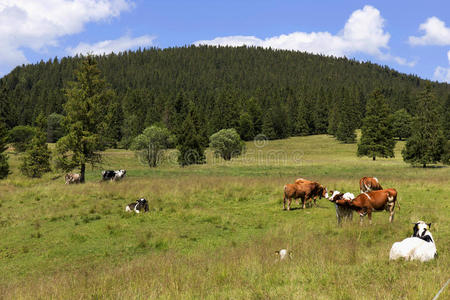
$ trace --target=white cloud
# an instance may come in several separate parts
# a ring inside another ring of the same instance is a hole
[[[444,67],[438,66],[435,70],[433,78],[438,81],[450,83],[450,67],[446,68]],[[450,66],[450,49],[447,53],[448,60]]]
[[[445,23],[436,17],[428,18],[426,22],[421,24],[418,28],[426,33],[422,37],[409,36],[409,43],[412,45],[439,45],[441,46],[450,45],[450,28],[446,27]]]
[[[152,46],[152,43],[155,37],[146,35],[134,38],[127,35],[115,40],[107,40],[95,43],[95,44],[80,43],[79,45],[74,48],[67,48],[66,51],[72,55],[81,54],[87,54],[89,53],[101,55],[102,54],[108,54],[113,52],[117,53],[126,50],[139,47],[143,47]]]
[[[128,0],[71,0],[23,0],[19,1],[15,0],[0,0],[0,40],[1,44],[0,51],[0,72],[8,70],[17,65],[27,61],[22,49],[27,48],[37,51],[45,51],[45,48],[51,46],[58,46],[58,39],[64,36],[78,33],[82,31],[86,23],[102,21],[119,16],[121,12],[131,9],[134,4]]]
[[[407,62],[404,58],[396,57],[386,53],[383,53],[382,49],[389,49],[388,43],[391,35],[383,30],[384,24],[384,20],[381,16],[379,10],[367,4],[364,8],[354,11],[347,21],[343,29],[336,35],[326,32],[295,32],[278,36],[261,39],[254,36],[237,36],[219,37],[212,40],[201,40],[193,43],[197,45],[204,44],[222,46],[239,46],[246,45],[251,46],[270,47],[278,49],[304,51],[312,53],[339,56],[343,56],[355,53],[362,53],[371,55],[383,60],[393,60],[402,65],[414,66],[415,62]]]

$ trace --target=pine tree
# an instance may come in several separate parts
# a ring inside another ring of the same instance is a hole
[[[268,139],[274,139],[276,138],[276,134],[275,132],[273,123],[272,118],[272,111],[269,109],[266,113],[263,118],[262,125],[262,131],[261,133]]]
[[[304,136],[309,134],[309,127],[307,123],[307,116],[308,112],[306,107],[305,102],[302,98],[298,104],[297,110],[296,114],[294,118],[294,131],[296,135]]]
[[[323,134],[327,133],[328,123],[328,108],[327,101],[323,88],[321,88],[319,94],[319,95],[315,102],[314,106],[313,115],[313,119],[315,131],[315,134]]]
[[[398,137],[401,141],[404,138],[408,138],[411,134],[411,132],[412,116],[408,114],[408,112],[404,109],[400,109],[390,116],[390,122],[392,126],[393,130],[394,137]]]
[[[427,85],[419,96],[417,106],[417,114],[414,119],[411,129],[411,136],[408,140],[402,154],[404,161],[414,164],[420,164],[425,168],[427,164],[431,164],[436,163],[442,160],[442,156],[445,156],[446,146],[447,141],[446,140],[441,127],[441,122],[439,122],[439,106],[436,98],[431,88],[431,85]]]
[[[8,146],[8,131],[5,124],[1,118],[0,120],[0,179],[4,179],[5,178],[9,175],[10,171],[9,170],[8,157],[4,152],[7,150]]]
[[[389,122],[389,109],[385,99],[380,90],[375,90],[367,101],[366,112],[366,117],[362,120],[361,137],[358,144],[357,155],[360,156],[365,156],[372,157],[375,161],[377,157],[394,157],[394,151],[395,141],[393,138],[393,132]]]
[[[443,126],[444,134],[447,140],[450,140],[450,94],[448,94],[447,98],[443,106],[442,118],[442,122]]]
[[[109,100],[115,97],[114,92],[108,88],[106,81],[100,77],[100,72],[97,66],[95,59],[89,55],[82,62],[80,68],[75,72],[77,81],[70,83],[68,88],[65,90],[67,101],[64,105],[64,109],[66,113],[65,121],[67,128],[67,135],[58,140],[56,145],[57,159],[57,167],[62,170],[69,171],[77,167],[80,169],[80,182],[85,182],[85,174],[86,164],[96,165],[101,162],[101,154],[97,151],[104,150],[104,142],[102,137],[106,135],[107,129],[106,118]]]
[[[242,112],[240,116],[239,133],[242,140],[247,141],[251,140],[255,137],[254,128],[251,116],[246,112]]]
[[[195,112],[195,108],[192,102],[189,106],[189,111],[186,117],[181,126],[180,131],[177,137],[178,143],[177,148],[179,151],[178,162],[181,166],[185,166],[193,164],[201,164],[205,162],[205,153],[204,155],[205,148],[203,144],[202,137],[198,133],[194,121],[196,119]]]
[[[339,119],[335,135],[337,140],[346,143],[354,143],[356,140],[356,136],[355,131],[358,121],[358,117],[354,109],[354,105],[355,105],[353,96],[349,94],[347,90],[343,88],[341,94],[342,99],[339,103],[338,109],[338,113]]]
[[[39,178],[45,173],[51,171],[50,164],[50,152],[46,143],[46,134],[40,129],[36,131],[36,135],[33,137],[27,150],[22,158],[21,157],[22,162],[20,168],[21,172],[25,175],[29,177],[35,178]]]

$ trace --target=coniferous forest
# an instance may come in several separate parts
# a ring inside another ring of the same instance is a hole
[[[415,116],[417,97],[426,84],[431,84],[442,112],[446,111],[445,105],[450,93],[450,84],[430,82],[413,75],[402,74],[386,66],[344,58],[338,58],[291,51],[241,47],[185,46],[187,47],[160,49],[154,48],[100,56],[95,57],[102,76],[113,91],[107,107],[110,146],[129,147],[132,140],[147,127],[155,123],[164,124],[174,135],[181,134],[185,119],[189,114],[202,142],[206,146],[210,135],[224,128],[234,128],[246,141],[261,133],[272,139],[283,138],[291,136],[329,133],[338,137],[349,130],[360,128],[369,96],[376,89],[380,90],[387,102],[391,113],[403,109]],[[74,72],[79,66],[84,57],[77,56],[17,67],[9,74],[0,79],[0,93],[1,115],[9,129],[19,125],[36,125],[37,117],[44,115],[49,121],[57,119],[58,114],[64,114],[63,105],[67,100],[63,91],[75,78]]]

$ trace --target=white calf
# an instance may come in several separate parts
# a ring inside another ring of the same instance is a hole
[[[282,249],[278,251],[275,251],[275,253],[279,256],[279,260],[283,260],[287,258],[292,259],[292,251],[288,251],[287,249]]]
[[[414,226],[414,232],[412,237],[404,239],[403,241],[394,243],[390,251],[389,257],[391,261],[399,258],[405,258],[405,260],[419,260],[422,262],[428,261],[434,259],[437,255],[436,247],[432,235],[429,230],[431,223],[427,224],[422,221],[417,221]]]

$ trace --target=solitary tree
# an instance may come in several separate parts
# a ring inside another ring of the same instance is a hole
[[[411,132],[411,136],[408,140],[402,154],[404,161],[414,164],[420,164],[425,168],[427,163],[428,164],[439,162],[445,154],[447,141],[444,136],[439,119],[439,108],[437,100],[432,91],[430,85],[427,85],[424,90],[420,93],[417,105],[417,113],[413,121]]]
[[[36,131],[36,135],[32,139],[27,150],[24,155],[21,159],[22,163],[20,167],[21,172],[28,177],[37,178],[41,177],[45,173],[51,171],[50,164],[50,152],[46,143],[46,136],[44,132],[40,129]]]
[[[375,161],[377,157],[394,157],[395,140],[393,138],[392,128],[389,123],[389,108],[383,95],[380,90],[375,90],[368,100],[366,107],[366,116],[362,122],[363,124],[361,130],[361,138],[358,145],[357,154],[359,156],[365,156],[372,157]]]
[[[401,141],[404,138],[408,138],[411,134],[411,130],[412,116],[405,110],[407,109],[400,109],[390,116],[390,122],[392,126],[393,130],[393,133],[394,137],[398,137]]]
[[[0,118],[0,179],[3,179],[7,177],[9,173],[9,171],[8,156],[4,153],[7,149],[8,139],[8,131],[6,127],[6,124]]]
[[[210,137],[210,147],[214,152],[216,156],[220,156],[225,160],[231,160],[231,158],[236,157],[240,155],[244,149],[245,145],[243,141],[241,140],[239,135],[235,129],[222,129]]]
[[[56,147],[57,157],[56,161],[58,168],[68,171],[78,167],[80,170],[80,182],[85,182],[85,172],[86,164],[94,165],[101,162],[101,156],[98,151],[102,150],[104,145],[102,136],[105,136],[106,128],[105,116],[107,115],[108,103],[110,99],[114,97],[113,91],[107,87],[105,80],[101,79],[99,70],[96,62],[93,56],[89,55],[83,60],[79,69],[75,72],[77,81],[69,83],[68,88],[64,91],[68,101],[64,105],[64,109],[66,113],[65,122],[67,130],[67,135],[58,140]]]
[[[168,129],[164,127],[160,127],[155,125],[150,126],[145,129],[142,134],[138,135],[133,141],[131,145],[131,149],[135,151],[136,155],[140,158],[141,161],[147,163],[151,167],[156,167],[161,161],[161,157],[162,151],[170,147],[173,143],[173,139]]]

